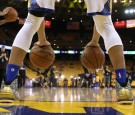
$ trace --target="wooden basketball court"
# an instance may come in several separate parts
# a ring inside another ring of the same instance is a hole
[[[130,105],[121,105],[117,103],[116,94],[115,89],[102,89],[82,88],[19,88],[18,91],[20,95],[21,101],[17,101],[14,103],[5,104],[3,103],[0,104],[0,115],[135,115],[135,106],[134,104]],[[133,89],[133,94],[135,97],[135,89]]]

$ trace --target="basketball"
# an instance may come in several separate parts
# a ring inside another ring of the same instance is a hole
[[[55,55],[53,50],[51,46],[50,45],[48,46],[42,46],[34,45],[30,52],[29,57],[32,64],[34,66],[37,68],[42,69],[46,69],[53,64],[53,63],[55,59]]]
[[[91,69],[98,69],[102,67],[105,61],[105,56],[103,51],[100,47],[88,46],[84,49],[84,50],[81,56],[81,61],[84,67]]]
[[[9,21],[16,21],[17,17],[18,19],[18,14],[16,10],[14,8],[10,7],[6,7],[3,11],[4,12],[6,12],[6,10],[10,10],[7,12],[8,13],[4,15],[5,19]]]

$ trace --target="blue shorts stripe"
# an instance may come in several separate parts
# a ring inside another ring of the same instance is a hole
[[[100,15],[104,15],[107,16],[112,14],[109,12],[108,13],[102,12],[96,12],[94,13],[87,13],[88,16]]]
[[[28,8],[28,11],[42,11],[50,13],[55,13],[55,10],[44,8]]]

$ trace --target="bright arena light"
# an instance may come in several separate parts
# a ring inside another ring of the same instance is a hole
[[[33,83],[35,80],[35,78],[32,78]]]
[[[61,75],[62,80],[64,78],[66,77],[63,75]]]
[[[132,3],[132,0],[129,0],[130,3]]]
[[[60,0],[57,0],[57,2],[60,2]]]
[[[126,0],[123,0],[124,3],[126,3]]]
[[[133,13],[135,11],[132,9],[130,9],[130,13]]]
[[[131,14],[135,13],[135,9],[126,9],[125,12],[125,14]]]
[[[79,0],[79,3],[83,2],[81,1],[83,0]]]
[[[128,14],[129,12],[129,10],[125,10],[125,13]]]
[[[117,0],[114,0],[114,3],[117,3]]]

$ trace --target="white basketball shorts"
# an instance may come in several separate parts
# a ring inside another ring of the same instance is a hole
[[[87,15],[91,16],[98,15],[111,15],[110,8],[110,0],[84,0],[86,4],[87,8]]]

